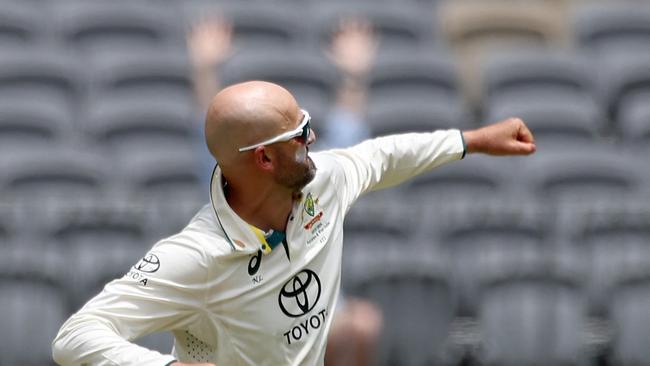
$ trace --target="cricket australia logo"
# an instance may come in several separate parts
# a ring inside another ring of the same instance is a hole
[[[312,193],[309,193],[306,198],[305,202],[304,207],[305,212],[312,217],[314,217],[315,213],[315,206],[313,198],[311,194]]]

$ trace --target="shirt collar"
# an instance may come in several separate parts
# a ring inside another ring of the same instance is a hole
[[[277,243],[269,243],[261,230],[249,224],[239,217],[229,205],[225,197],[223,175],[219,166],[217,164],[213,171],[210,186],[210,194],[211,204],[214,210],[218,224],[221,228],[233,251],[249,253],[254,253],[261,249],[264,254],[270,253]]]

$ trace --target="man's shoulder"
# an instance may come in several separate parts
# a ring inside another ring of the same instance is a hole
[[[210,204],[205,204],[181,231],[159,241],[154,247],[167,247],[174,251],[181,252],[192,252],[206,258],[211,257],[227,255],[232,252],[231,246],[228,241],[226,235],[217,223],[213,209]]]

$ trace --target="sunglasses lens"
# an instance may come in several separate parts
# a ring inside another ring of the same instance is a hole
[[[310,133],[310,122],[308,121],[303,128],[301,138],[302,138],[306,141],[308,140]]]

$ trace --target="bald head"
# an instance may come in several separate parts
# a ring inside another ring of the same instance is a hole
[[[241,147],[254,144],[294,128],[300,114],[298,104],[292,95],[285,89],[278,85],[272,83],[259,81],[253,81],[233,85],[224,89],[214,97],[208,109],[205,126],[205,135],[209,151],[219,162],[223,168],[237,162],[241,155],[237,150]]]

